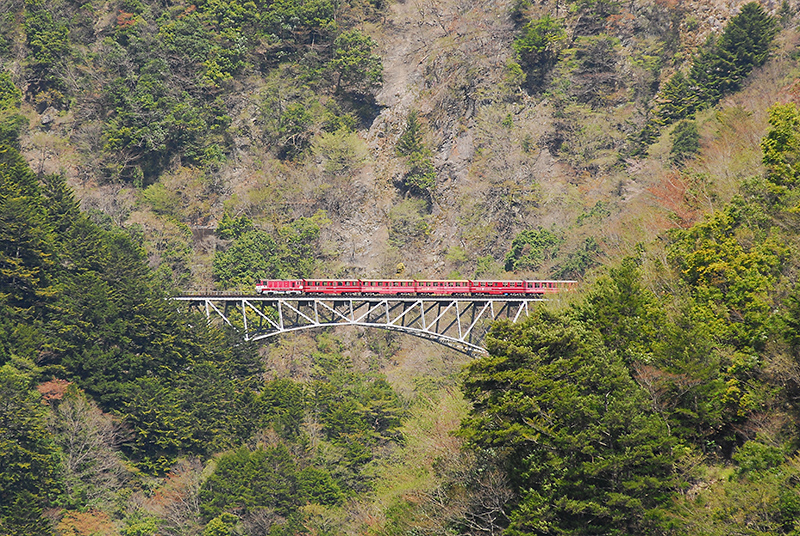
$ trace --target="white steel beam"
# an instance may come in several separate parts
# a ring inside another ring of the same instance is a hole
[[[210,322],[215,317],[228,325],[241,330],[245,340],[261,340],[293,331],[331,326],[348,325],[393,330],[428,339],[466,353],[486,352],[480,344],[472,341],[478,322],[505,318],[515,323],[530,315],[530,302],[545,301],[541,298],[529,298],[413,297],[278,297],[229,295],[207,296],[180,296],[172,299],[181,302],[187,302],[190,309],[199,310]],[[265,308],[274,309],[277,319],[268,312]],[[240,314],[241,318],[231,316],[232,313]],[[256,314],[248,320],[248,314]]]

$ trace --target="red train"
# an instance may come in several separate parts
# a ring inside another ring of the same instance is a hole
[[[524,296],[548,294],[571,289],[576,285],[576,281],[539,280],[535,281],[519,280],[372,280],[350,279],[300,279],[298,280],[260,280],[256,285],[256,293],[264,295],[301,295],[382,296],[386,295],[435,296]]]

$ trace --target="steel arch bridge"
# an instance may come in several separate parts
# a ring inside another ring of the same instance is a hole
[[[295,331],[334,326],[358,326],[397,331],[433,341],[467,354],[485,353],[486,349],[482,346],[483,337],[493,321],[503,318],[515,322],[529,315],[533,304],[547,300],[543,298],[519,297],[332,297],[288,297],[221,294],[184,295],[171,298],[184,304],[186,309],[202,313],[209,322],[218,321],[233,327],[242,332],[245,340],[256,341]]]

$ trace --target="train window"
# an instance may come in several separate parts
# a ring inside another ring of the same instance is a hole
[[[340,281],[336,283],[339,285],[337,286],[342,286],[342,282]]]

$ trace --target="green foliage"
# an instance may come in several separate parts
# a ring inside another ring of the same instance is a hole
[[[691,80],[686,77],[683,72],[677,71],[665,84],[658,96],[658,100],[656,114],[662,124],[669,124],[675,121],[688,117],[693,114],[700,104],[697,93],[691,90]]]
[[[233,536],[236,534],[235,529],[235,525],[239,518],[235,515],[225,512],[208,522],[202,534],[204,536]]]
[[[432,152],[424,145],[422,125],[419,121],[417,112],[412,110],[407,117],[406,128],[398,140],[396,148],[398,155],[407,157],[407,165],[408,169],[403,179],[403,188],[413,195],[426,197],[430,195],[435,187],[436,173],[432,160]]]
[[[368,157],[368,151],[365,143],[357,134],[344,127],[332,132],[326,132],[314,142],[314,152],[322,161],[323,169],[331,175],[338,176],[352,174],[364,164]]]
[[[512,242],[510,251],[505,255],[505,271],[530,270],[535,270],[547,259],[553,257],[562,241],[559,237],[549,230],[541,229],[526,230],[519,233]]]
[[[681,120],[675,127],[671,134],[672,146],[670,152],[670,161],[675,164],[679,164],[698,153],[700,148],[700,136],[698,131],[696,122],[689,120]]]
[[[606,347],[616,351],[630,361],[651,361],[651,345],[660,338],[659,328],[665,324],[665,315],[655,295],[643,286],[641,280],[642,275],[640,267],[633,258],[625,258],[619,266],[610,269],[608,275],[598,279],[586,300],[587,309],[583,311],[583,319],[599,331]]]
[[[40,535],[52,534],[48,524],[42,516],[43,507],[50,505],[58,489],[57,475],[59,462],[57,450],[45,428],[45,410],[41,403],[41,397],[31,386],[31,378],[10,364],[0,365],[0,468],[0,529],[9,536]]]
[[[591,237],[585,239],[578,249],[567,254],[565,261],[559,265],[554,275],[558,278],[569,279],[573,279],[581,277],[591,268],[599,264],[598,258],[601,252],[600,247],[595,238]]]
[[[227,125],[227,117],[218,109],[220,104],[212,100],[204,101],[184,91],[177,91],[169,85],[173,72],[171,66],[163,59],[157,57],[143,63],[138,73],[133,73],[112,80],[104,90],[113,112],[104,129],[104,149],[108,154],[119,153],[128,154],[128,161],[122,169],[115,171],[130,179],[133,163],[137,166],[146,181],[151,182],[167,165],[174,154],[179,154],[190,163],[203,164],[216,137]]]
[[[289,440],[297,439],[300,435],[300,429],[305,417],[305,393],[300,385],[288,379],[276,379],[266,384],[256,402],[262,422],[262,427],[270,426],[283,438]]]
[[[769,116],[770,128],[761,143],[763,154],[763,162],[767,169],[767,179],[774,187],[776,193],[784,192],[788,189],[793,189],[800,178],[800,112],[794,103],[781,105],[777,104],[770,109]]]
[[[754,1],[743,6],[738,14],[729,21],[717,43],[694,61],[689,78],[699,87],[699,100],[706,105],[715,105],[722,96],[739,89],[745,77],[755,68],[763,64],[768,58],[772,43],[778,29],[776,20],[767,14],[761,5]]]
[[[419,121],[418,113],[413,109],[408,115],[406,119],[406,126],[404,131],[398,140],[397,145],[397,154],[404,156],[408,156],[414,153],[420,153],[424,151],[425,147],[423,141],[423,135],[421,123]]]
[[[169,377],[169,382],[152,378],[139,378],[131,388],[130,400],[125,404],[125,421],[136,434],[128,448],[142,466],[155,473],[165,473],[181,453],[212,453],[232,447],[236,441],[245,439],[253,430],[255,423],[243,422],[242,409],[236,390],[237,383],[228,378],[218,366],[210,362],[191,363],[189,370]]]
[[[254,229],[243,232],[228,249],[217,253],[213,262],[215,279],[227,288],[251,289],[255,280],[286,277],[309,277],[313,272],[319,252],[318,240],[321,227],[329,221],[325,213],[320,211],[310,218],[300,218],[278,229],[277,240],[265,231]]]
[[[546,15],[539,19],[533,19],[523,27],[523,33],[516,38],[512,45],[518,61],[526,73],[526,80],[531,87],[538,88],[543,84],[545,77],[558,59],[558,43],[567,37],[562,20]]]
[[[33,61],[31,66],[38,79],[35,86],[40,92],[49,88],[59,95],[64,86],[55,70],[56,65],[66,60],[70,54],[69,36],[67,25],[62,21],[56,20],[47,5],[41,0],[26,0],[25,5],[25,13],[24,28],[28,45],[32,51]]]
[[[352,30],[339,35],[334,42],[334,50],[333,57],[329,64],[329,68],[333,72],[335,79],[335,89],[337,93],[341,91],[364,97],[369,95],[382,84],[383,68],[380,56],[372,54],[372,50],[377,46],[370,36],[362,34],[359,30]]]
[[[0,300],[14,308],[19,319],[31,319],[36,310],[40,310],[55,291],[50,281],[54,264],[53,253],[54,237],[46,215],[37,179],[17,151],[7,146],[0,146]]]
[[[117,411],[133,432],[127,444],[128,451],[141,466],[157,472],[166,470],[179,454],[204,453],[209,449],[226,448],[233,442],[248,437],[256,423],[228,417],[239,413],[239,382],[259,369],[249,345],[233,345],[223,334],[198,321],[193,328],[186,325],[150,279],[143,253],[124,232],[103,230],[82,214],[63,177],[46,177],[42,186],[12,149],[5,148],[0,166],[0,219],[4,223],[0,235],[0,309],[4,313],[0,328],[0,356],[5,361],[24,351],[75,382],[107,409]]]
[[[697,110],[714,105],[724,96],[739,89],[745,79],[755,67],[762,66],[769,56],[773,41],[778,29],[777,22],[755,1],[743,5],[739,13],[730,20],[718,40],[709,39],[700,54],[694,60],[688,75],[679,71],[669,79],[658,95],[654,119],[644,128],[653,132],[641,132],[642,140],[648,143],[654,139],[658,127],[687,118]]]
[[[229,212],[225,211],[223,214],[222,218],[217,227],[216,234],[221,238],[227,240],[238,239],[245,233],[253,230],[253,223],[246,215],[242,214],[235,218],[231,216]]]
[[[297,480],[299,492],[302,498],[313,503],[329,506],[334,506],[340,504],[344,498],[341,489],[328,472],[324,470],[311,467],[307,467],[298,472],[297,476]]]
[[[733,456],[733,460],[738,464],[737,473],[742,474],[762,472],[772,469],[781,465],[784,460],[784,455],[781,449],[755,441],[748,441],[741,446]]]
[[[502,267],[499,262],[490,255],[485,255],[487,256],[478,257],[476,261],[475,274],[474,278],[497,277],[501,271]]]
[[[428,203],[423,199],[405,199],[393,207],[389,213],[389,243],[394,247],[402,247],[406,245],[425,238],[431,233],[431,227],[429,222],[428,209]]]
[[[251,287],[256,280],[285,277],[278,255],[278,248],[274,239],[264,231],[254,229],[244,233],[225,251],[217,252],[214,258],[214,277],[226,288],[236,288]]]
[[[13,82],[9,72],[4,70],[5,71],[0,71],[0,110],[5,110],[11,108],[19,108],[22,101],[22,93]]]
[[[308,130],[313,121],[312,116],[304,105],[300,103],[291,103],[285,109],[279,119],[278,133],[281,138],[280,144],[282,149],[280,155],[283,158],[294,158],[299,156],[310,145],[310,134]]]
[[[280,515],[285,517],[294,512],[300,505],[300,497],[297,487],[297,469],[295,463],[286,446],[282,445],[269,448],[261,448],[251,451],[243,447],[219,458],[214,472],[203,484],[200,491],[200,510],[207,519],[215,518],[224,512],[236,511],[245,513],[255,508],[270,508]]]
[[[382,376],[355,371],[350,360],[340,353],[341,348],[330,347],[328,339],[318,340],[318,350],[312,353],[314,372],[306,394],[311,420],[320,423],[325,437],[335,448],[330,454],[330,460],[322,463],[344,493],[362,492],[370,488],[369,477],[363,473],[364,468],[372,459],[377,448],[400,440],[400,428],[405,412],[401,399]],[[332,501],[338,494],[323,475],[310,474],[309,479],[318,477],[323,480],[313,485],[320,488],[313,493],[321,494],[319,500]]]
[[[718,327],[717,338],[740,348],[762,348],[772,307],[769,295],[775,284],[783,263],[787,259],[788,251],[786,244],[775,232],[768,232],[758,225],[769,226],[765,216],[758,206],[745,204],[742,200],[737,200],[724,210],[718,211],[690,229],[673,233],[673,242],[670,248],[670,257],[680,271],[681,279],[690,287],[692,295],[704,310],[709,322],[713,320]]]
[[[498,324],[486,339],[490,355],[470,363],[464,383],[465,395],[474,403],[470,416],[462,422],[461,434],[473,445],[493,452],[521,497],[510,513],[509,534],[547,533],[586,534],[630,533],[643,530],[648,512],[664,503],[676,484],[673,474],[673,442],[661,420],[650,411],[647,399],[615,352],[606,348],[596,331],[572,316],[540,310],[524,325]]]

